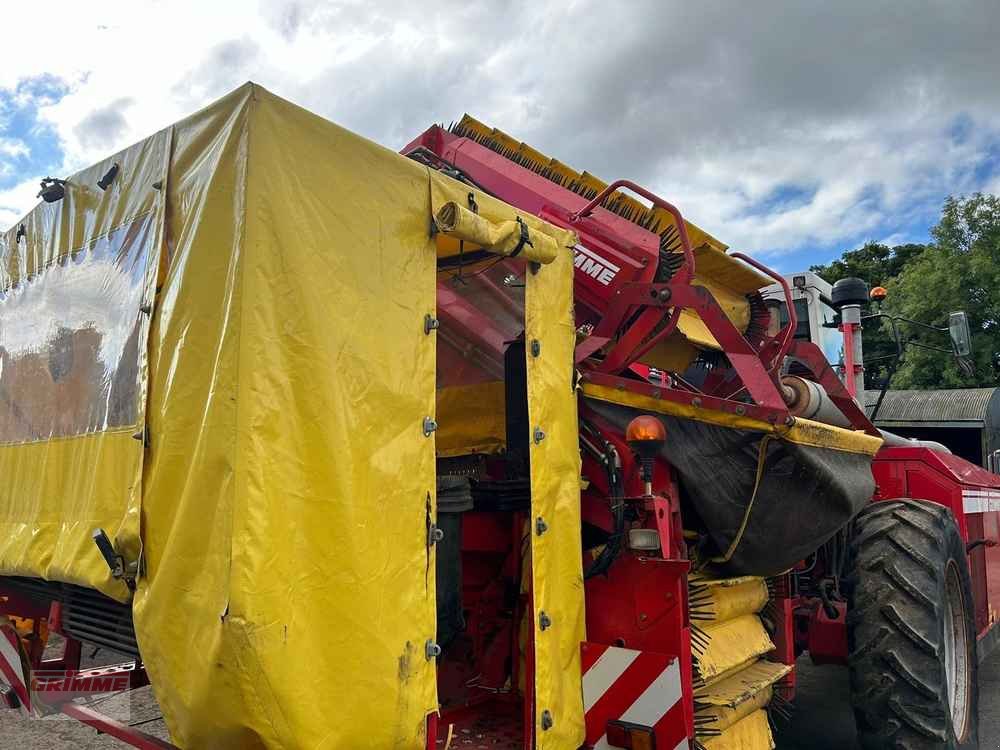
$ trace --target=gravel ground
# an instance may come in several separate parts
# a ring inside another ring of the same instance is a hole
[[[815,667],[805,658],[799,662],[799,686],[795,712],[789,724],[781,729],[777,737],[778,750],[840,750],[855,747],[856,741],[848,697],[847,670],[841,667]],[[0,710],[0,748],[23,750],[100,750],[126,747],[119,742],[75,721],[58,717],[37,720],[20,718],[15,712]],[[168,736],[155,700],[149,687],[102,701],[96,708],[126,724],[141,724],[142,730],[166,740]],[[1000,650],[980,667],[980,750],[1000,750]],[[90,663],[109,663],[106,656]]]

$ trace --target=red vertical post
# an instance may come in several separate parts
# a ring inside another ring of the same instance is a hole
[[[426,716],[426,750],[435,750],[437,744],[438,722],[438,716],[435,712]]]
[[[855,361],[854,352],[854,342],[857,324],[853,323],[845,323],[841,325],[844,341],[844,365],[845,367],[844,378],[845,387],[853,398],[857,396],[857,385],[858,365]]]

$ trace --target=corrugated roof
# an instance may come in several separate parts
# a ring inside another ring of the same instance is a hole
[[[876,418],[878,422],[887,421],[939,422],[952,421],[985,421],[991,402],[999,388],[976,388],[969,389],[932,390],[928,391],[910,390],[888,390]],[[870,414],[878,398],[878,391],[865,391],[866,411]]]

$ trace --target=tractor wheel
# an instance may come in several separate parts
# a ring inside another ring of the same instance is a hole
[[[895,500],[873,503],[856,519],[851,544],[853,567],[848,584],[848,619],[849,665],[853,707],[861,746],[874,750],[962,750],[978,748],[978,692],[976,638],[971,587],[965,545],[949,509],[926,501]]]

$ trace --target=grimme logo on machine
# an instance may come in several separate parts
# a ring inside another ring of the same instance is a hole
[[[608,286],[621,268],[581,244],[577,244],[574,248],[574,266],[582,272],[590,276],[603,286]]]

